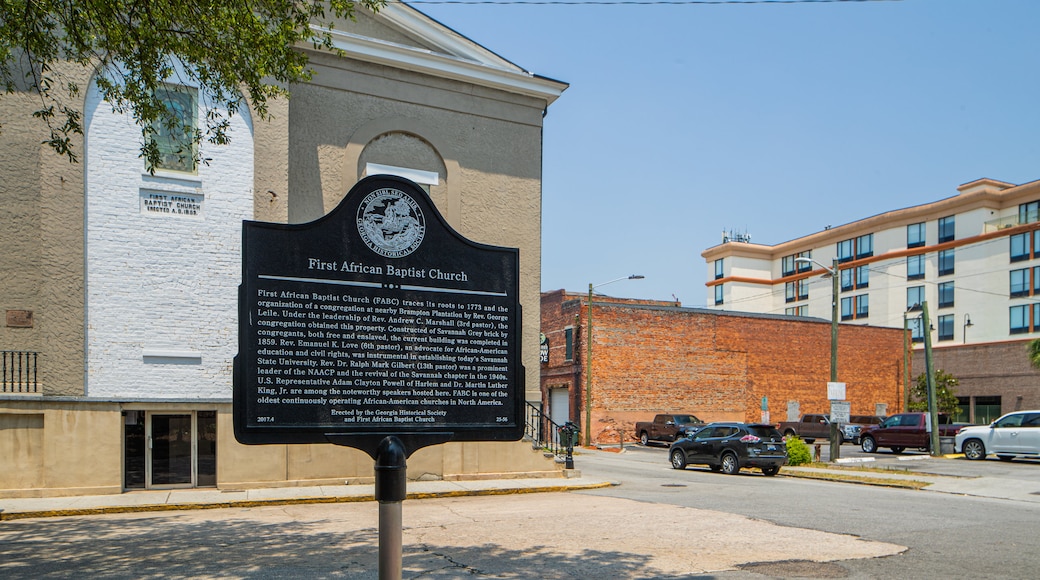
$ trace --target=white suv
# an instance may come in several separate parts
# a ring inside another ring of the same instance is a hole
[[[1014,411],[1004,415],[988,426],[972,426],[961,429],[956,435],[955,444],[958,452],[962,452],[967,459],[974,460],[984,459],[988,453],[996,454],[999,459],[1008,461],[1015,457],[1023,457],[1040,458],[1040,410]]]

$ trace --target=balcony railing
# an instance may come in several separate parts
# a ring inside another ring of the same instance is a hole
[[[37,375],[37,367],[38,353],[26,351],[0,351],[0,393],[34,394],[39,392],[39,385]]]
[[[1020,222],[1019,218],[1016,214],[1015,216],[1009,216],[984,222],[984,228],[983,233],[988,233],[1012,227],[1026,223],[1031,223],[1028,221],[1024,222]]]

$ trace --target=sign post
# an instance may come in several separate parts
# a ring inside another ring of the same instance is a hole
[[[333,443],[363,450],[375,460],[376,498],[380,503],[380,576],[394,558],[400,578],[400,503],[406,496],[406,460],[416,449],[449,441],[517,441],[523,434],[524,372],[520,357],[519,250],[473,243],[451,229],[419,185],[399,177],[380,175],[361,179],[331,213],[308,224],[278,224],[246,221],[243,225],[243,276],[239,291],[239,353],[235,360],[233,418],[236,439],[243,444]],[[384,502],[388,521],[396,518],[396,541],[383,535]],[[395,555],[383,558],[384,538]]]

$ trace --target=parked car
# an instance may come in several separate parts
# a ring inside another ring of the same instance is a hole
[[[988,453],[994,453],[1000,460],[1008,461],[1015,457],[1023,457],[1036,458],[1040,457],[1040,410],[1010,412],[1004,415],[989,425],[966,427],[960,430],[955,437],[955,447],[958,452],[962,452],[968,460],[983,460]]]
[[[635,422],[634,432],[644,446],[653,441],[660,441],[670,443],[692,434],[705,425],[704,421],[689,413],[668,414],[657,414],[652,421]]]
[[[733,422],[719,422],[709,424],[692,435],[674,442],[669,449],[669,459],[673,469],[683,469],[688,465],[708,465],[712,471],[721,471],[727,474],[737,474],[741,468],[759,468],[765,476],[774,476],[787,461],[786,444],[784,438],[774,426],[765,424],[749,424]]]
[[[872,415],[851,415],[849,423],[840,425],[841,434],[843,443],[847,441],[859,446],[862,430],[868,427],[881,424],[886,418],[882,416]]]
[[[865,427],[861,434],[861,449],[866,453],[875,453],[880,448],[889,448],[895,454],[899,454],[908,448],[928,450],[931,438],[929,412],[908,412],[890,416],[879,425]],[[939,437],[954,437],[965,425],[953,423],[947,414],[937,414]]]

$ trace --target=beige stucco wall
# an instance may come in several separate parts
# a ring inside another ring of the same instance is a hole
[[[117,408],[105,403],[76,402],[50,398],[32,400],[0,399],[0,455],[3,467],[0,471],[0,497],[32,497],[118,493],[122,491],[122,461],[121,416]]]
[[[4,458],[0,472],[0,498],[114,494],[122,493],[122,410],[175,411],[217,409],[217,487],[221,489],[322,485],[367,484],[374,482],[374,461],[362,451],[335,445],[240,445],[233,437],[231,403],[182,402],[125,403],[66,398],[25,398],[0,396],[0,457]],[[407,461],[408,480],[429,479],[463,480],[467,479],[525,477],[560,477],[563,467],[526,442],[447,443],[418,450]]]
[[[39,378],[44,393],[58,395],[83,395],[83,310],[84,306],[83,205],[83,168],[41,144],[48,136],[45,124],[30,115],[39,108],[40,102],[22,93],[0,95],[0,165],[3,175],[0,185],[0,277],[3,283],[0,299],[0,350],[33,351],[40,353]],[[33,312],[33,328],[11,328],[6,326],[6,310],[28,310]],[[85,87],[88,77],[81,68],[57,66],[55,76],[64,75]],[[72,143],[75,153],[82,155],[82,137],[73,136]],[[80,99],[70,104],[83,110]]]
[[[289,222],[308,222],[330,212],[362,175],[369,162],[437,172],[442,183],[431,188],[431,198],[452,227],[464,236],[477,242],[520,248],[520,298],[523,309],[522,361],[528,371],[525,389],[527,400],[538,400],[538,310],[540,286],[541,126],[545,101],[368,63],[317,55],[311,60],[317,72],[313,83],[293,87],[289,110]]]

